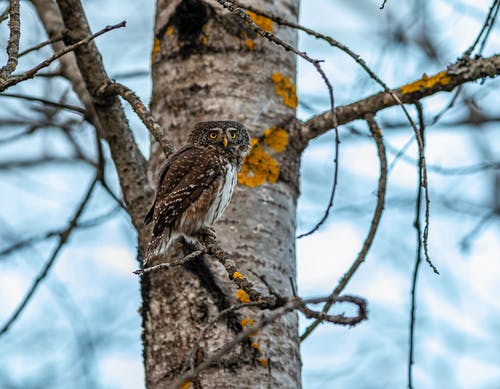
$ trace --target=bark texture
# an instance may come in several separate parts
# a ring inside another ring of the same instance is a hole
[[[241,270],[266,295],[272,290],[284,296],[292,295],[290,278],[295,279],[295,223],[299,153],[286,139],[286,124],[295,117],[294,93],[295,57],[255,35],[235,16],[223,10],[217,3],[194,0],[158,0],[155,28],[155,41],[152,56],[153,88],[151,107],[153,113],[178,149],[196,122],[204,120],[237,120],[250,129],[265,158],[255,161],[252,169],[267,168],[259,165],[269,162],[273,174],[263,181],[252,181],[253,173],[249,173],[250,180],[240,180],[233,199],[224,216],[215,226],[218,239],[222,247],[236,259]],[[143,338],[147,388],[168,388],[179,375],[194,341],[202,329],[223,309],[236,302],[234,285],[229,281],[224,269],[207,256],[182,268],[167,272],[153,272],[142,278],[143,308]],[[297,315],[293,312],[261,331],[253,340],[259,343],[268,361],[267,368],[258,363],[258,353],[248,342],[237,347],[215,366],[202,373],[193,383],[193,388],[300,388],[300,364]],[[240,319],[257,317],[260,311],[248,310],[228,316],[210,331],[195,357],[198,364],[241,331]],[[253,5],[271,9],[275,13],[295,21],[298,14],[298,0],[280,0],[275,2],[259,1]],[[164,158],[157,144],[152,144],[149,173],[150,179],[154,178]],[[257,20],[265,28],[272,28],[273,32],[289,43],[296,44],[297,37],[294,32],[271,25],[265,20]],[[276,145],[269,141],[277,130],[280,137]]]

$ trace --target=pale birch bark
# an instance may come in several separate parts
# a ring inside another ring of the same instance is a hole
[[[284,104],[283,98],[277,95],[272,79],[273,73],[279,73],[295,82],[295,56],[257,37],[253,39],[253,47],[239,19],[223,10],[214,2],[185,1],[178,7],[178,1],[158,0],[155,30],[157,48],[152,55],[153,91],[151,106],[153,113],[178,148],[196,122],[204,120],[238,120],[250,129],[253,137],[262,136],[265,129],[281,125],[295,117],[295,110]],[[167,272],[155,272],[143,277],[143,338],[147,388],[164,388],[175,382],[194,341],[202,329],[223,308],[235,301],[235,287],[228,281],[226,272],[209,257],[191,264],[187,270],[183,268]],[[217,237],[221,245],[238,260],[238,264],[247,277],[256,283],[262,292],[270,294],[266,284],[283,296],[292,295],[290,279],[295,279],[295,221],[299,152],[288,144],[285,151],[276,156],[281,172],[279,181],[250,187],[240,184],[222,220],[216,224]],[[301,386],[297,315],[293,312],[261,331],[256,338],[269,360],[268,368],[261,366],[249,344],[242,345],[228,355],[216,366],[204,372],[193,382],[194,388],[297,388]],[[254,309],[228,318],[210,331],[207,341],[202,343],[202,351],[197,354],[198,362],[209,356],[238,332],[240,319],[258,315]],[[265,7],[291,20],[297,20],[299,0],[280,0],[273,2],[258,1],[255,5]],[[157,145],[153,145],[150,163],[150,177],[156,173],[162,157]],[[273,32],[288,42],[297,45],[297,34],[287,29],[281,29],[274,25]]]

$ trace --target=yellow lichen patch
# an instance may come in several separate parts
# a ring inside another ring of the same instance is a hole
[[[248,16],[252,19],[253,22],[263,30],[268,32],[272,32],[273,30],[273,24],[272,20],[264,16],[258,15],[256,13],[249,11],[247,11]]]
[[[252,148],[251,150],[244,159],[242,168],[238,174],[238,183],[250,187],[258,186],[264,184],[265,182],[274,183],[278,180],[280,169],[277,161],[268,154],[264,149],[261,143],[256,139],[252,139]]]
[[[151,59],[153,60],[155,56],[160,50],[161,46],[161,42],[159,39],[155,37],[153,43],[152,51],[151,55]]]
[[[255,48],[255,44],[253,40],[249,38],[248,37],[245,41],[245,45],[249,48],[249,50],[253,51]]]
[[[268,366],[268,360],[266,358],[262,357],[258,359],[258,360],[261,365],[261,366],[266,367]]]
[[[419,91],[422,89],[429,89],[433,87],[438,84],[445,85],[450,84],[451,78],[446,71],[442,71],[442,72],[430,77],[424,74],[421,79],[401,87],[401,94],[407,94]]]
[[[247,326],[254,325],[255,322],[254,321],[252,318],[248,318],[246,319],[242,319],[240,322],[240,323],[242,327],[243,328]]]
[[[174,35],[173,34],[175,29],[174,26],[169,26],[169,28],[168,26],[165,34],[168,36]]]
[[[241,303],[247,303],[251,302],[251,300],[248,294],[244,290],[240,289],[236,291],[236,297],[238,298]]]
[[[234,272],[232,276],[234,280],[235,279],[242,279],[244,278],[243,274],[242,274],[239,272]]]
[[[252,348],[256,349],[259,353],[259,354],[263,354],[263,352],[259,344],[260,343],[254,342],[252,342],[251,345]]]
[[[285,105],[294,109],[298,106],[298,101],[296,91],[296,85],[292,81],[290,77],[285,77],[282,73],[272,73],[272,80],[274,84],[276,94],[282,97],[283,101]]]
[[[188,389],[191,385],[192,382],[189,380],[187,381],[186,381],[178,388],[181,389]]]
[[[208,42],[208,37],[205,35],[203,36],[201,41],[203,45],[206,45]]]
[[[264,130],[264,143],[271,147],[275,152],[283,152],[286,147],[288,143],[288,133],[283,129],[275,127]]]

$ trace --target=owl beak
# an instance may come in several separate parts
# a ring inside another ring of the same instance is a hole
[[[223,135],[223,137],[222,142],[225,148],[227,148],[228,144],[228,140],[226,136],[227,135]]]

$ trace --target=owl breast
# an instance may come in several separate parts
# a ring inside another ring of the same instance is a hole
[[[208,209],[203,222],[203,226],[209,226],[216,222],[220,218],[230,201],[237,182],[237,169],[231,164],[227,162],[225,177],[221,180],[219,182],[220,187],[215,192],[213,200]]]

